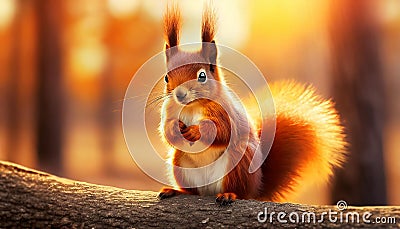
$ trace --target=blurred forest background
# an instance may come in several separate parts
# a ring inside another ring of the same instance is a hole
[[[0,0],[0,160],[7,160],[74,179],[132,189],[159,191],[162,185],[152,180],[138,169],[125,146],[121,122],[121,111],[125,91],[133,75],[146,60],[161,51],[164,46],[162,30],[162,18],[165,3],[157,0],[74,0],[62,1],[40,0]],[[329,186],[307,189],[292,201],[315,204],[330,204],[342,199],[353,205],[400,205],[400,83],[400,0],[338,1],[298,0],[264,1],[224,0],[215,2],[219,23],[216,42],[235,48],[249,57],[260,69],[268,80],[293,79],[312,84],[326,97],[332,97],[341,113],[349,135],[350,149],[349,161]],[[200,41],[200,24],[203,1],[179,1],[184,19],[181,43]]]

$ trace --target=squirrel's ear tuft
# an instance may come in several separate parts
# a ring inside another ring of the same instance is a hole
[[[205,5],[205,8],[203,12],[202,21],[202,29],[201,34],[202,42],[211,42],[214,40],[215,32],[216,21],[214,9],[210,6],[209,5]]]
[[[179,38],[181,26],[181,15],[179,10],[177,6],[176,5],[172,6],[167,5],[167,7],[166,11],[164,15],[164,35],[166,43],[166,47],[165,45],[167,57],[172,54],[172,52],[167,50],[179,44]]]
[[[213,8],[207,4],[206,4],[203,12],[202,23],[202,27],[201,36],[203,44],[202,47],[202,54],[212,65],[216,65],[217,52],[217,48],[214,39],[215,34],[216,30],[215,28],[216,26],[216,17],[214,8]]]

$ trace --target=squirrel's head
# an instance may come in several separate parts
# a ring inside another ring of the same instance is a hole
[[[196,52],[189,52],[179,49],[179,37],[181,25],[181,17],[179,12],[176,8],[168,8],[164,17],[164,33],[166,42],[165,49],[168,73],[164,76],[166,93],[171,93],[177,103],[187,104],[198,100],[205,97],[211,97],[218,94],[220,84],[216,81],[221,81],[218,71],[217,64],[217,47],[214,40],[215,30],[215,18],[213,12],[207,7],[203,14],[201,35],[202,37],[202,45],[200,50]]]

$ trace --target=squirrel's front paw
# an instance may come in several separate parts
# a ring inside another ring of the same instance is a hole
[[[181,194],[181,191],[170,188],[164,187],[160,192],[158,196],[159,199],[164,199],[168,198]]]
[[[199,140],[201,136],[198,125],[192,125],[187,127],[182,130],[181,131],[183,137],[187,140],[191,142],[194,142]]]
[[[237,196],[235,193],[219,193],[218,195],[217,193],[216,202],[218,203],[222,206],[230,205],[230,204],[236,200]]]
[[[182,141],[181,132],[182,130],[186,128],[186,126],[182,121],[175,119],[177,120],[172,120],[168,121],[164,127],[164,136],[168,143],[172,145],[175,145]]]

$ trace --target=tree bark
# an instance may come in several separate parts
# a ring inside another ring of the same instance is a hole
[[[346,223],[330,222],[326,216],[323,222],[309,223],[280,223],[275,216],[281,211],[287,214],[294,212],[300,215],[309,212],[315,212],[317,221],[324,212],[339,211],[335,206],[317,206],[283,203],[260,202],[253,200],[238,200],[231,205],[222,207],[216,204],[213,197],[187,196],[179,196],[159,201],[156,192],[128,190],[112,187],[91,184],[65,179],[10,163],[0,161],[0,227],[26,227],[33,228],[54,227],[77,228],[108,228],[112,227],[133,228],[162,227],[160,228],[207,227],[211,228],[218,227],[322,227],[371,227],[375,226],[394,227],[400,227],[400,207],[366,207],[360,208],[350,207],[340,212],[344,214],[348,212],[356,212],[360,214],[367,212],[371,213],[370,221],[374,221],[378,217],[388,216],[397,218],[395,224],[383,224],[365,223],[361,219],[359,223]],[[273,220],[262,223],[257,220],[258,213],[264,211],[267,207],[268,214]],[[272,211],[276,212],[274,217]]]

